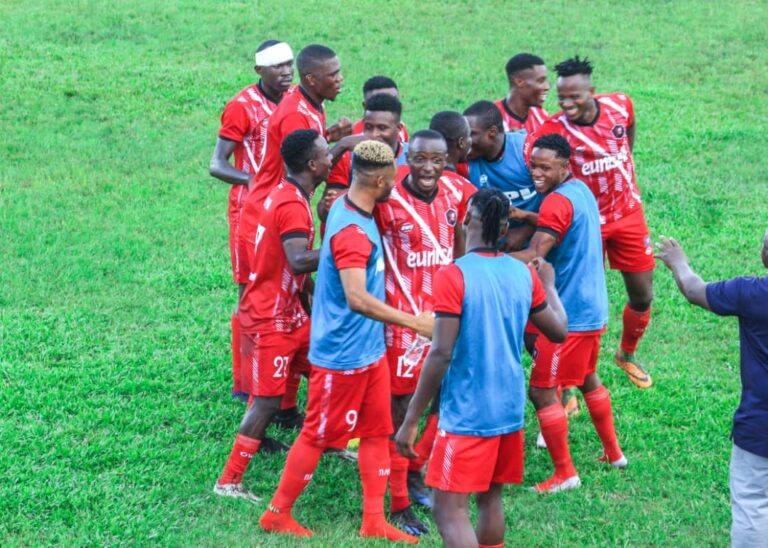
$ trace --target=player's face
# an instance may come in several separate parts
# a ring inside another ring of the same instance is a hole
[[[366,138],[382,142],[388,145],[394,150],[397,148],[398,136],[401,126],[399,121],[394,113],[381,111],[366,111],[364,118],[363,133]]]
[[[315,92],[324,99],[333,101],[341,91],[343,79],[340,62],[336,56],[327,60],[315,68],[311,74],[313,78]]]
[[[284,63],[278,65],[266,67],[261,67],[257,66],[255,69],[262,81],[262,85],[268,90],[274,90],[281,94],[288,90],[293,81],[294,73],[294,66],[293,59]]]
[[[407,161],[410,172],[411,182],[418,191],[425,195],[431,195],[436,188],[446,163],[447,157],[447,148],[444,140],[418,138],[411,142],[407,157]]]
[[[495,143],[495,132],[490,131],[494,128],[483,128],[476,116],[467,116],[466,119],[470,129],[471,147],[467,156],[470,161],[482,157],[486,157],[492,154]]]
[[[583,122],[584,121],[586,111],[591,107],[593,99],[594,89],[589,78],[584,75],[575,75],[566,77],[559,77],[557,81],[558,104],[570,122]]]
[[[458,162],[467,162],[470,151],[473,143],[469,126],[465,123],[465,130],[463,135],[458,138],[456,143],[457,149],[459,152]]]
[[[518,88],[528,104],[528,105],[541,107],[544,103],[547,97],[550,88],[546,66],[542,65],[536,65],[533,67],[519,72],[515,78],[517,80]]]
[[[379,89],[373,90],[364,94],[363,103],[362,103],[364,110],[367,105],[367,101],[374,95],[381,93],[385,93],[389,95],[393,96],[399,99],[400,98],[398,88],[383,88]]]
[[[330,172],[332,165],[332,156],[328,144],[323,136],[318,136],[314,143],[315,155],[311,161],[314,163],[313,168],[315,179],[318,183],[326,179]]]
[[[561,158],[557,157],[555,151],[543,148],[534,148],[531,154],[529,164],[531,174],[537,193],[544,194],[549,192],[567,179],[569,172],[568,162]]]
[[[379,187],[380,193],[376,200],[378,202],[386,202],[389,198],[395,182],[396,169],[394,163],[392,165],[382,169],[380,177],[382,178],[380,182],[381,186]]]

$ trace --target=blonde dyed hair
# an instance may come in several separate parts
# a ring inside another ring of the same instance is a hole
[[[370,140],[365,140],[355,146],[353,151],[354,161],[360,168],[373,168],[384,167],[388,165],[394,165],[395,161],[394,154],[390,146],[378,141]]]

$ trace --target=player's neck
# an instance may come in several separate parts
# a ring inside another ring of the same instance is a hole
[[[581,118],[575,122],[578,125],[583,125],[585,126],[594,125],[599,117],[600,113],[600,106],[597,100],[593,98],[591,103],[589,107],[585,110]]]
[[[486,161],[493,162],[500,160],[503,154],[505,146],[506,135],[504,132],[500,132],[489,155],[484,158]]]
[[[307,197],[311,196],[315,189],[317,185],[313,179],[312,175],[307,173],[302,173],[296,174],[290,173],[292,174],[288,174],[286,178],[292,183],[300,188],[304,192]]]
[[[495,246],[484,241],[482,237],[481,233],[477,233],[473,231],[467,231],[466,237],[465,248],[470,251],[474,251],[481,250],[485,251],[490,250],[495,250]]]
[[[318,110],[322,108],[323,102],[323,98],[312,90],[301,83],[299,89],[303,96],[307,98]]]
[[[376,203],[376,201],[374,197],[368,193],[364,187],[357,186],[353,184],[350,188],[346,195],[346,199],[356,208],[370,215],[372,214]]]
[[[527,119],[530,107],[523,99],[521,96],[515,94],[513,90],[510,90],[505,100],[504,104],[508,113],[521,122],[525,122]]]
[[[271,101],[277,104],[281,100],[282,94],[279,90],[271,88],[265,84],[263,80],[259,80],[258,85],[257,83],[259,89],[264,96]]]

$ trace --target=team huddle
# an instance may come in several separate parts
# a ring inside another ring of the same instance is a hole
[[[531,488],[548,494],[581,486],[568,444],[568,416],[579,408],[573,389],[578,387],[603,447],[598,459],[619,470],[628,464],[615,433],[611,399],[596,370],[601,340],[609,317],[604,261],[621,272],[627,294],[621,339],[613,359],[639,389],[651,386],[651,378],[635,354],[650,319],[654,258],[631,157],[636,120],[631,99],[623,93],[595,94],[589,61],[576,57],[556,64],[559,113],[550,116],[542,107],[550,88],[545,61],[528,53],[515,54],[506,65],[509,93],[497,102],[478,100],[461,113],[447,110],[434,114],[428,128],[408,133],[396,82],[376,75],[363,86],[363,118],[355,124],[344,118],[328,126],[323,102],[336,100],[343,80],[340,61],[331,48],[309,44],[295,58],[300,83],[294,85],[294,56],[288,44],[270,39],[259,46],[254,57],[259,82],[243,90],[226,105],[209,172],[230,185],[229,217],[233,279],[239,286],[238,307],[231,317],[233,396],[249,402],[230,454],[215,485],[216,494],[260,501],[241,481],[255,453],[289,451],[278,487],[259,523],[266,532],[303,536],[314,534],[295,520],[291,508],[311,479],[323,452],[358,461],[364,511],[359,535],[412,543],[430,530],[412,509],[412,504],[430,508],[444,542],[450,546],[503,546],[502,485],[523,482],[525,383],[522,359],[524,349],[533,357],[527,391],[541,427],[538,445],[548,449],[555,473]],[[291,448],[265,436],[269,425],[301,429]],[[306,412],[296,408],[301,378],[308,378]],[[468,504],[473,493],[477,504],[477,527],[469,521]],[[310,199],[322,184],[315,212]],[[356,454],[347,449],[352,439],[359,440]],[[384,514],[387,486],[390,510]]]

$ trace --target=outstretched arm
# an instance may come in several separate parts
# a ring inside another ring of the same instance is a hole
[[[680,290],[688,301],[707,310],[711,310],[707,299],[706,290],[707,285],[698,274],[693,271],[688,263],[688,259],[678,242],[674,239],[661,236],[660,241],[656,244],[657,250],[655,257],[661,260],[672,272],[676,282]]]
[[[555,244],[557,240],[555,236],[549,232],[541,230],[537,230],[532,237],[528,248],[524,250],[509,254],[515,258],[528,264],[537,257],[546,257],[549,252]]]

